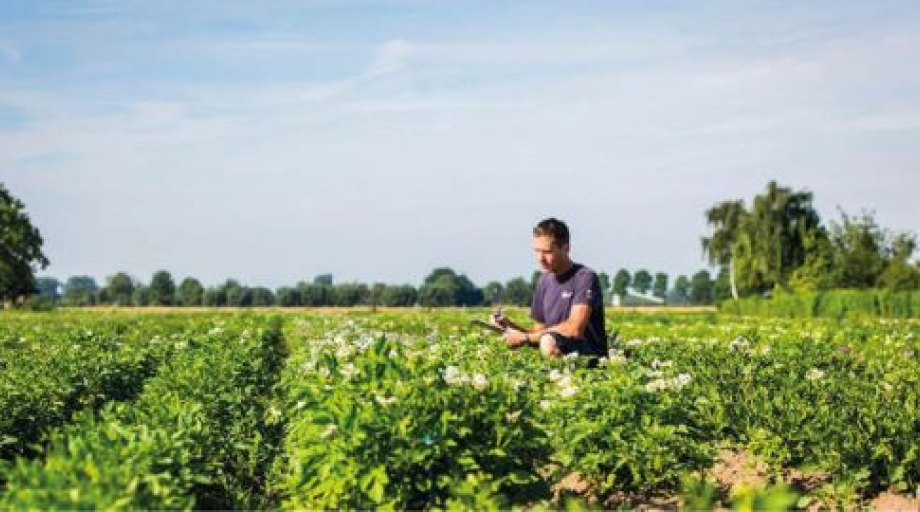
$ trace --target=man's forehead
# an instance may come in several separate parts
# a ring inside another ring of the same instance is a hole
[[[559,245],[554,243],[554,239],[550,236],[544,235],[539,235],[534,237],[534,247],[541,249],[549,249]]]

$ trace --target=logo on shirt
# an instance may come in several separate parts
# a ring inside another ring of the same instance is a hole
[[[591,290],[590,289],[586,291],[586,297],[588,300],[592,299],[592,297],[593,295]]]
[[[573,293],[574,292],[566,290],[561,293],[563,299],[568,299],[572,297]]]

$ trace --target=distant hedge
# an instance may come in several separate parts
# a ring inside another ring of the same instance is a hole
[[[779,293],[771,297],[751,297],[738,300],[729,300],[720,304],[719,311],[731,314],[755,316],[769,316],[799,318],[829,317],[834,318],[884,317],[889,318],[920,318],[920,291],[856,290],[836,290],[832,291],[793,294]]]

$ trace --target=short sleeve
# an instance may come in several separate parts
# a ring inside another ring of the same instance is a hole
[[[599,295],[600,291],[599,281],[595,273],[589,270],[583,270],[576,275],[573,285],[573,297],[572,304],[586,304],[593,307],[600,299]]]
[[[532,320],[539,323],[544,324],[546,323],[543,304],[544,298],[545,279],[545,274],[539,278],[531,300],[531,310],[530,315]]]

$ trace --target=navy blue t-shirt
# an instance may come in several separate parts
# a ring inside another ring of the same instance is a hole
[[[560,324],[568,318],[572,306],[576,304],[587,304],[590,308],[590,318],[584,332],[584,339],[597,350],[598,354],[606,354],[607,345],[604,321],[604,304],[599,279],[591,269],[579,264],[573,264],[572,268],[558,276],[548,271],[541,275],[535,289],[531,309],[531,316],[535,321],[550,327]]]

